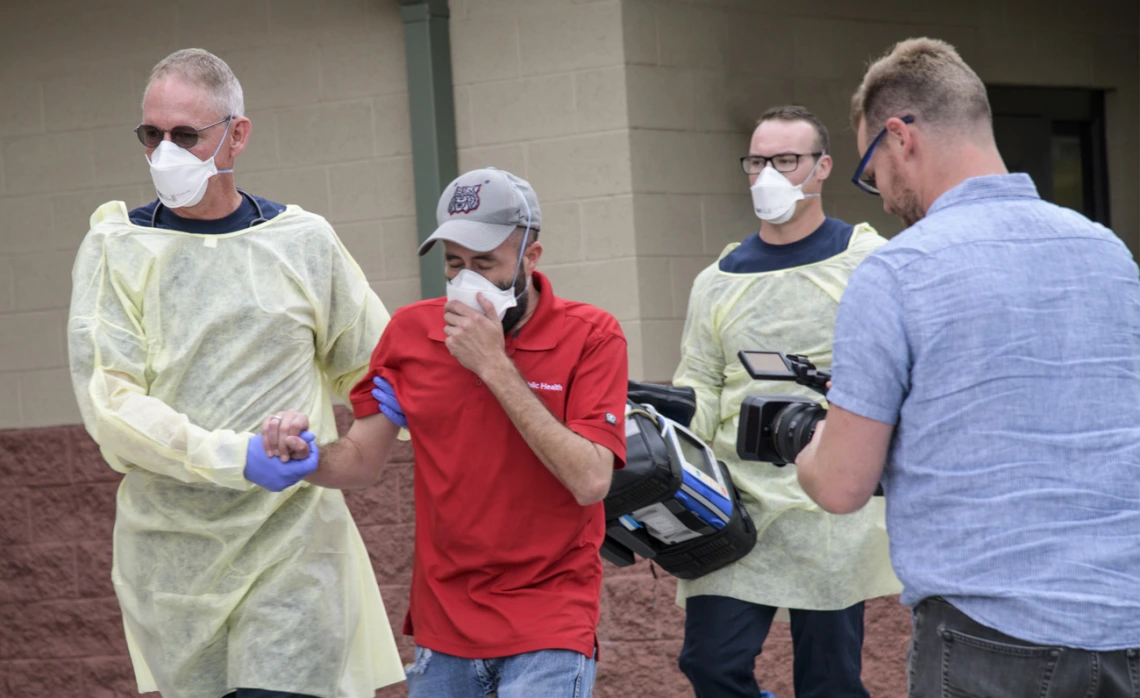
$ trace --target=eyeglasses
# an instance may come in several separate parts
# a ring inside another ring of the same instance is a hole
[[[751,175],[760,173],[769,162],[777,172],[786,173],[793,172],[798,166],[799,158],[809,156],[819,158],[823,151],[810,153],[782,153],[769,157],[757,155],[748,155],[740,158],[742,168],[745,173]]]
[[[149,124],[142,124],[134,130],[141,143],[148,148],[156,148],[164,139],[165,133],[170,133],[171,141],[180,148],[189,149],[194,147],[197,143],[201,132],[232,120],[235,117],[231,115],[219,121],[199,129],[184,125],[176,126],[168,131]]]
[[[871,143],[861,160],[851,181],[860,189],[872,195],[881,195],[877,187],[874,175],[864,175],[864,171],[872,156],[876,146],[888,131],[885,126]],[[907,115],[900,118],[902,122],[908,124],[913,124],[916,118],[912,115]]]

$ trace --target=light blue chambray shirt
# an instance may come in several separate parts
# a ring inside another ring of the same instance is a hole
[[[865,417],[896,426],[883,479],[893,566],[904,587],[902,602],[910,606],[938,594],[980,623],[1029,642],[1101,650],[1140,647],[1140,272],[1125,245],[1109,230],[1072,211],[1041,201],[1029,176],[1018,174],[970,178],[937,199],[922,220],[873,253],[853,274],[837,312],[831,402]]]

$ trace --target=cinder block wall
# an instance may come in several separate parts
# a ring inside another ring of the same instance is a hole
[[[48,0],[0,3],[0,247],[0,429],[79,423],[67,369],[65,327],[71,288],[70,269],[94,208],[116,198],[133,208],[155,198],[143,149],[132,130],[140,123],[142,94],[149,71],[157,61],[179,48],[204,47],[228,61],[243,84],[247,114],[254,124],[250,145],[236,163],[236,183],[245,190],[280,202],[297,204],[329,218],[390,310],[419,298],[410,137],[403,32],[398,3],[385,0],[264,0],[180,2]]]
[[[758,115],[769,106],[796,102],[814,111],[829,126],[835,167],[824,189],[824,211],[853,223],[868,221],[887,237],[900,231],[898,220],[882,212],[881,200],[858,191],[849,181],[859,160],[849,118],[850,99],[870,60],[884,53],[896,40],[927,35],[951,42],[987,84],[1107,88],[1106,122],[1112,228],[1137,253],[1140,247],[1140,5],[1134,0],[1075,1],[959,0],[788,3],[771,0],[622,0],[636,258],[637,262],[643,379],[670,380],[679,359],[680,337],[692,280],[726,245],[757,231],[758,223],[751,211],[747,178],[738,167]]]
[[[80,427],[27,428],[79,421],[66,371],[64,328],[73,256],[95,206],[116,197],[133,207],[154,197],[135,135],[144,78],[155,61],[178,48],[202,45],[229,60],[245,86],[254,138],[239,163],[238,184],[253,192],[327,215],[391,309],[419,297],[403,40],[397,4],[388,0],[263,0],[144,3],[137,0],[49,0],[0,5],[0,334],[0,431],[0,454],[0,696],[136,696],[108,574],[116,476]],[[837,171],[826,193],[828,210],[851,221],[868,219],[890,234],[898,225],[844,182],[855,164],[854,138],[847,128],[847,101],[866,59],[905,35],[930,34],[954,42],[988,82],[1107,87],[1112,212],[1116,231],[1136,249],[1140,135],[1136,4],[1130,0],[1023,2],[1019,0],[854,3],[838,0],[797,5],[769,0],[453,0],[451,28],[461,169],[494,164],[531,180],[545,205],[544,264],[560,295],[601,305],[619,317],[630,341],[632,375],[663,380],[672,375],[691,278],[728,242],[756,229],[739,165],[755,115],[774,102],[803,102],[831,124]],[[671,580],[643,565],[621,570],[606,566],[598,696],[690,695],[676,665],[683,625]],[[410,454],[391,462],[393,486],[350,496],[395,628],[405,609],[412,539]],[[876,696],[904,695],[907,612],[887,598],[869,604],[864,676]],[[787,626],[777,626],[756,671],[779,696],[792,694]]]
[[[539,268],[548,274],[557,295],[591,303],[607,309],[620,321],[630,345],[631,375],[641,376],[642,343],[630,176],[631,159],[627,127],[625,75],[620,1],[580,2],[569,0],[452,0],[451,32],[460,170],[493,165],[527,179],[535,188],[544,212],[543,230],[540,239],[545,249]]]

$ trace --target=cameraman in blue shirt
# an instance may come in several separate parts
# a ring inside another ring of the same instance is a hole
[[[927,38],[902,41],[870,67],[853,100],[853,119],[862,160],[854,180],[862,189],[882,195],[885,209],[911,226],[866,259],[852,276],[837,313],[829,416],[797,459],[801,486],[822,508],[841,514],[861,508],[883,480],[893,566],[904,587],[902,602],[912,607],[914,627],[909,658],[910,698],[942,696],[1140,696],[1140,302],[1140,275],[1131,254],[1112,232],[1077,213],[1042,201],[1028,175],[1008,173],[995,144],[985,85],[948,44]]]

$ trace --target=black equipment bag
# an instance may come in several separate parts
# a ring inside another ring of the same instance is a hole
[[[725,465],[715,460],[733,505],[727,524],[719,530],[702,525],[700,537],[669,544],[655,537],[644,527],[632,530],[621,522],[621,517],[628,515],[636,520],[634,514],[643,508],[662,503],[690,523],[698,520],[683,511],[679,503],[685,499],[681,492],[685,474],[682,466],[662,435],[662,428],[668,421],[652,407],[629,402],[626,416],[627,454],[625,467],[614,472],[610,491],[605,500],[606,536],[601,549],[602,556],[617,566],[633,565],[637,555],[655,561],[658,566],[681,579],[693,579],[723,567],[747,555],[755,544],[756,530]]]
[[[733,513],[729,523],[725,528],[700,538],[671,545],[658,552],[653,560],[661,568],[681,579],[695,579],[728,565],[746,556],[756,544],[756,528],[750,516],[744,507],[739,492],[728,476],[728,481],[734,503]]]
[[[626,421],[627,444],[626,463],[624,468],[614,471],[610,489],[604,501],[606,522],[663,500],[678,490],[683,480],[682,466],[671,457],[665,442],[660,435],[657,421],[661,417],[633,402],[628,402]]]

